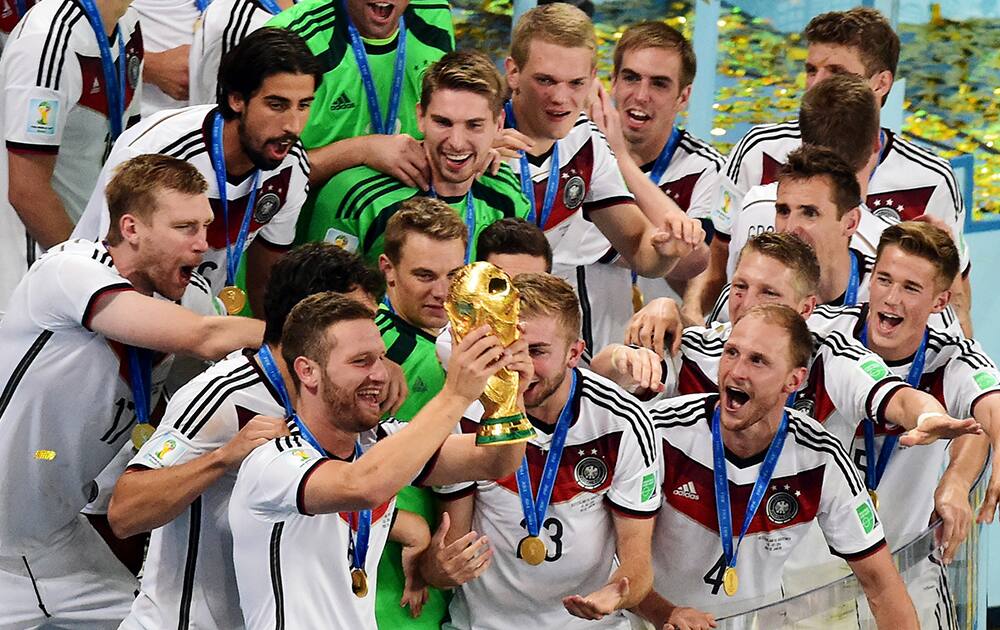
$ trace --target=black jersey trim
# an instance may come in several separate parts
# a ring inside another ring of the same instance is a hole
[[[305,509],[305,488],[308,480],[321,464],[331,461],[330,459],[322,458],[311,463],[309,467],[300,478],[296,492],[296,509],[301,515],[308,516],[314,516],[310,513]]]
[[[651,465],[655,459],[655,438],[652,424],[637,400],[628,400],[623,393],[617,391],[594,379],[583,376],[580,380],[580,389],[581,395],[597,406],[612,412],[614,416],[624,419],[629,425],[638,442],[644,462],[647,466]]]
[[[715,339],[710,339],[706,337],[707,333],[712,332],[712,329],[705,327],[693,327],[687,329],[682,332],[682,350],[686,348],[692,350],[709,357],[718,358],[723,350],[726,340],[721,338]]]
[[[593,336],[592,325],[592,313],[586,279],[586,266],[576,266],[576,271],[577,291],[579,298],[582,315],[581,324],[582,337],[586,347],[592,354],[596,353]]]
[[[802,446],[818,452],[823,452],[829,454],[840,470],[853,494],[857,495],[863,492],[865,488],[858,475],[858,471],[853,465],[840,443],[831,434],[817,432],[803,420],[789,413],[788,431],[797,436],[796,442]]]
[[[639,519],[647,519],[655,517],[661,509],[658,507],[653,510],[639,510],[621,505],[613,501],[606,493],[603,500],[612,511],[628,518]]]
[[[45,78],[36,82],[39,86],[59,90],[67,51],[70,47],[72,32],[76,25],[84,16],[83,10],[74,2],[68,1],[58,10],[56,19],[59,19],[59,25],[54,38],[51,38],[52,32],[50,28],[46,42],[49,52],[43,51],[38,74],[39,79],[42,74],[42,66],[46,67]],[[59,12],[63,13],[62,18],[58,17]]]
[[[45,330],[39,334],[26,351],[14,369],[9,378],[0,397],[0,419],[3,416],[13,397],[15,391],[32,363],[38,356],[46,344],[53,335],[53,331]]]
[[[681,135],[679,146],[684,149],[690,154],[699,156],[704,158],[715,166],[715,172],[720,172],[724,166],[724,159],[721,154],[712,147],[706,143],[686,132]]]
[[[284,630],[285,624],[283,583],[281,573],[281,540],[284,522],[278,522],[273,525],[270,539],[269,552],[269,565],[272,590],[275,601],[275,630]]]
[[[739,173],[743,161],[750,150],[762,141],[786,138],[800,139],[801,135],[798,120],[785,121],[787,122],[755,126],[745,135],[733,150],[733,158],[726,170],[726,174],[734,183]]]
[[[440,501],[454,501],[469,496],[475,492],[477,488],[477,484],[474,482],[469,482],[458,489],[451,491],[444,491],[438,488],[432,488],[432,491],[435,497]]]
[[[412,196],[394,202],[389,205],[382,208],[374,218],[368,229],[360,246],[361,252],[370,252],[376,242],[384,233],[389,220],[399,211],[400,207],[403,202],[416,196],[416,191]]]
[[[850,339],[841,332],[836,330],[830,332],[819,342],[814,350],[814,356],[824,347],[828,348],[831,355],[856,360],[860,360],[866,356],[876,356],[852,337]]]
[[[322,31],[337,25],[337,15],[340,10],[340,2],[319,3],[313,8],[303,12],[287,24],[285,28],[299,35],[304,40],[308,42],[313,36]]]
[[[6,148],[12,152],[22,154],[32,154],[57,155],[60,147],[56,145],[35,144],[18,142],[7,140],[5,143]]]
[[[719,397],[717,393],[707,393],[695,397],[678,406],[675,399],[667,401],[667,407],[652,408],[649,413],[656,429],[668,429],[680,426],[691,426],[698,423],[710,413]]]
[[[718,321],[722,314],[722,311],[728,309],[729,297],[731,287],[731,283],[727,283],[722,289],[712,310],[706,320],[706,326],[710,326],[712,322]]]
[[[190,623],[190,616],[196,567],[199,549],[202,503],[202,497],[198,496],[191,504],[189,511],[189,531],[185,564],[182,583],[182,589],[179,607],[178,630],[188,630]]]
[[[90,332],[91,329],[90,324],[94,314],[93,311],[98,301],[103,297],[111,293],[134,290],[134,286],[127,282],[121,282],[104,286],[93,293],[89,299],[84,309],[81,319],[81,325]]]
[[[252,364],[248,361],[224,375],[216,377],[209,381],[202,390],[198,392],[174,424],[182,434],[189,438],[193,438],[197,432],[193,429],[196,424],[200,427],[209,414],[204,414],[204,408],[209,407],[214,411],[231,392],[225,390],[230,386],[236,384],[238,389],[251,385],[260,380]]]
[[[876,553],[886,546],[885,538],[881,538],[878,542],[862,551],[847,554],[839,552],[833,548],[829,547],[831,553],[847,561],[854,561],[861,560]]]
[[[516,213],[515,200],[499,191],[484,184],[478,180],[474,180],[471,188],[474,199],[480,200],[490,208],[498,212],[505,218],[516,217]],[[474,236],[470,234],[470,238]]]
[[[418,40],[428,46],[437,49],[444,54],[453,51],[452,35],[447,30],[426,21],[412,4],[405,11],[407,30]],[[421,6],[420,9],[429,9],[429,6]]]

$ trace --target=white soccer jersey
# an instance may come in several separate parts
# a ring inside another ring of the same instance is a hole
[[[273,15],[255,0],[213,0],[195,27],[194,39],[190,53],[189,66],[189,101],[192,105],[203,104],[215,104],[217,100],[217,80],[221,59],[248,35],[262,27]]]
[[[859,560],[885,546],[880,520],[874,511],[862,481],[843,448],[817,422],[790,409],[787,436],[769,486],[739,550],[737,567],[739,590],[729,598],[721,588],[725,562],[720,539],[714,489],[711,419],[719,396],[714,394],[681,397],[659,403],[650,411],[663,451],[664,472],[662,488],[664,502],[653,539],[654,588],[680,606],[691,606],[720,616],[739,613],[781,598],[781,570],[785,560],[814,520],[819,522],[830,548],[843,557]],[[743,460],[727,450],[726,463],[734,532],[738,537],[749,496],[757,478],[764,453]]]
[[[305,513],[301,501],[305,483],[310,473],[328,459],[301,437],[295,424],[289,421],[291,436],[273,440],[255,449],[244,461],[238,474],[229,505],[229,516],[233,539],[233,554],[244,620],[248,630],[282,628],[343,628],[376,630],[375,601],[377,569],[395,513],[395,498],[373,510],[369,545],[365,567],[369,580],[369,593],[362,599],[351,592],[349,549],[349,513],[313,515]],[[407,424],[394,420],[389,420],[361,436],[362,445],[368,445],[404,428]],[[433,466],[435,454],[410,485],[420,485]]]
[[[229,471],[210,486],[178,518],[152,531],[139,594],[123,627],[127,629],[192,628],[241,628],[243,621],[236,585],[228,510],[230,497],[236,478],[236,471]],[[250,352],[233,353],[190,382],[173,396],[155,433],[131,461],[130,468],[157,469],[183,464],[226,445],[255,415],[284,417],[284,409],[279,398]]]
[[[31,9],[17,25],[7,42],[0,60],[0,84],[4,88],[0,104],[6,151],[0,151],[0,236],[0,312],[29,265],[35,260],[35,246],[8,200],[8,152],[57,155],[51,183],[72,221],[78,220],[97,181],[101,166],[110,148],[110,131],[105,81],[96,37],[80,4],[72,0],[40,3]],[[118,39],[112,41],[110,47],[115,64],[125,63],[126,95],[123,127],[138,120],[143,37],[135,11],[129,9],[118,23],[125,43],[125,61],[119,60]]]
[[[216,294],[226,285],[226,247],[225,224],[215,173],[211,161],[212,127],[216,108],[209,104],[158,113],[130,129],[119,138],[106,163],[83,217],[74,232],[74,236],[96,239],[106,235],[110,222],[104,190],[116,166],[137,155],[148,153],[161,153],[187,161],[197,168],[208,182],[207,195],[215,216],[208,229],[209,249],[197,271],[207,278]],[[297,217],[308,193],[309,164],[301,144],[297,143],[276,169],[262,172],[250,223],[246,247],[257,237],[272,247],[289,248],[294,238]],[[253,181],[252,173],[240,182],[227,181],[226,192],[229,203],[229,225],[230,241],[234,246],[246,211]]]
[[[0,408],[0,555],[17,554],[50,544],[59,531],[73,522],[81,509],[98,495],[95,479],[128,439],[135,419],[126,347],[88,329],[93,307],[101,297],[113,292],[134,290],[131,284],[115,270],[110,254],[100,243],[71,241],[56,247],[36,262],[15,291],[0,328],[0,382],[5,383]],[[161,357],[153,367],[151,405],[155,404],[171,361]],[[58,383],[72,384],[61,389]]]
[[[953,171],[947,161],[920,147],[888,129],[882,128],[884,142],[880,161],[869,183],[866,202],[873,210],[907,221],[925,213],[939,218],[951,228],[957,241],[963,269],[967,268],[969,256],[963,235],[965,211],[960,189]],[[743,198],[752,187],[776,181],[778,170],[790,153],[801,145],[801,133],[797,119],[783,123],[754,126],[733,149],[728,158],[722,177],[723,190],[729,197],[729,208],[743,208]],[[728,217],[723,217],[716,226],[716,230],[728,234]]]
[[[608,249],[594,240],[586,214],[618,204],[634,202],[634,198],[625,185],[614,155],[604,136],[585,114],[581,113],[568,135],[558,141],[560,181],[548,220],[543,228],[553,251],[554,266],[558,264],[572,266],[595,263]],[[552,150],[540,156],[528,156],[536,203],[536,212],[540,213],[550,172]],[[510,167],[520,176],[520,163],[518,157],[507,160]]]
[[[539,627],[548,628],[629,628],[628,620],[621,614],[610,615],[599,622],[573,618],[563,607],[562,598],[572,594],[586,595],[604,586],[613,571],[615,535],[611,511],[638,518],[655,516],[660,506],[658,455],[650,422],[637,401],[605,378],[583,369],[577,371],[577,390],[571,403],[574,411],[556,478],[551,501],[539,535],[547,547],[546,561],[535,567],[516,557],[518,543],[526,534],[515,474],[496,481],[482,481],[475,484],[475,508],[472,529],[489,537],[494,553],[492,564],[482,576],[463,585],[456,593],[449,608],[454,628],[499,629]],[[535,494],[539,483],[554,427],[536,421],[537,436],[528,442],[526,455]]]
[[[138,13],[142,22],[145,41],[147,51],[157,53],[181,46],[192,44],[196,24],[201,15],[194,0],[134,0],[131,5]],[[152,83],[146,83],[143,89],[141,111],[144,118],[162,110],[184,107],[188,104],[188,100],[177,100],[169,96]]]

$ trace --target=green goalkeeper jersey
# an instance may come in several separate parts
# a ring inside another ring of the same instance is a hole
[[[307,241],[329,241],[361,254],[369,264],[375,264],[384,247],[384,231],[389,218],[396,212],[403,201],[424,193],[416,188],[409,187],[395,179],[367,167],[355,167],[335,175],[316,198],[306,236]],[[469,232],[472,245],[472,260],[475,260],[475,244],[480,232],[495,221],[508,217],[526,218],[530,212],[530,206],[513,171],[505,163],[496,175],[487,174],[474,181],[471,190],[473,203],[472,222]],[[442,197],[468,225],[466,196],[454,198]]]

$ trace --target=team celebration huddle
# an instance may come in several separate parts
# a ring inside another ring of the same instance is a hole
[[[632,24],[616,43],[611,76],[598,76],[594,25],[572,4],[541,4],[515,21],[506,60],[455,48],[451,8],[438,0],[26,0],[4,10],[0,74],[4,145],[0,179],[0,629],[639,628],[698,630],[854,573],[863,591],[835,628],[953,628],[952,599],[944,572],[976,521],[992,522],[1000,493],[997,465],[977,514],[968,496],[1000,446],[1000,372],[973,337],[963,198],[949,163],[879,124],[880,112],[898,71],[899,39],[881,13],[862,8],[816,15],[804,29],[806,86],[796,119],[755,126],[726,157],[676,124],[691,98],[697,63],[689,40],[662,21]],[[890,556],[940,520],[938,547],[904,580]]]

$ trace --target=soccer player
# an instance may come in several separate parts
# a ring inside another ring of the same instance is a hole
[[[494,264],[513,278],[522,273],[550,273],[552,265],[552,252],[544,233],[535,225],[522,219],[507,218],[493,223],[481,232],[477,241],[477,259]]]
[[[533,376],[525,342],[506,349],[486,326],[469,333],[455,349],[444,388],[407,424],[378,421],[382,413],[379,402],[386,379],[384,345],[367,306],[330,293],[312,296],[293,308],[282,333],[282,353],[291,378],[294,414],[288,421],[292,436],[271,441],[255,449],[244,461],[238,474],[229,507],[240,600],[247,628],[295,627],[376,628],[374,576],[394,517],[396,493],[407,483],[447,484],[469,479],[501,477],[510,473],[524,453],[524,443],[487,448],[475,447],[473,436],[450,435],[462,412],[482,394],[487,379],[501,367],[515,369],[527,383]],[[274,383],[282,376],[268,369]]]
[[[268,382],[255,349],[246,349],[219,362],[178,391],[170,401],[154,435],[139,450],[116,485],[109,511],[110,525],[121,538],[142,531],[153,530],[138,597],[122,627],[155,629],[171,627],[239,628],[244,624],[237,597],[227,507],[238,467],[250,450],[271,438],[286,434],[283,405]],[[276,263],[265,294],[266,318],[264,337],[265,348],[283,374],[288,373],[281,357],[280,335],[284,322],[294,305],[311,294],[333,290],[373,307],[382,291],[382,279],[356,256],[327,243],[305,244],[289,252]]]
[[[534,209],[532,220],[544,230],[554,251],[553,272],[576,286],[584,311],[583,338],[592,351],[605,333],[592,331],[590,312],[613,298],[602,292],[616,287],[592,287],[586,280],[587,267],[601,260],[609,262],[619,255],[624,263],[643,276],[662,277],[704,241],[701,226],[689,219],[644,175],[627,187],[606,139],[582,111],[595,79],[596,40],[591,20],[580,10],[562,2],[540,6],[525,13],[515,27],[506,64],[507,83],[512,92],[505,119],[507,145],[525,150],[522,156],[509,159]],[[644,185],[654,193],[640,198],[641,211],[629,189],[642,190]],[[632,290],[626,282],[626,295]]]
[[[222,59],[248,35],[262,27],[275,15],[295,4],[293,0],[213,0],[205,9],[195,24],[193,42],[190,47],[188,65],[188,101],[192,105],[216,103],[218,85],[218,73]]]
[[[711,215],[717,209],[720,199],[719,176],[724,160],[711,145],[677,126],[677,118],[687,108],[697,64],[693,48],[680,32],[663,22],[642,22],[626,29],[617,43],[613,55],[612,95],[620,124],[602,126],[622,169],[638,168],[649,178],[691,218],[699,220],[709,240],[713,230]],[[678,288],[683,295],[694,294],[684,281],[665,282],[661,279],[641,278],[636,282],[646,300],[661,297],[679,297]],[[698,305],[694,299],[684,300],[684,309],[690,321],[703,321],[698,315],[711,307]]]
[[[327,70],[317,93],[318,103],[303,134],[312,167],[310,182],[319,193],[333,174],[363,164],[412,186],[427,190],[430,173],[425,154],[420,144],[416,110],[421,90],[421,77],[426,68],[454,48],[454,34],[450,6],[432,0],[390,0],[386,2],[305,0],[269,20],[268,25],[286,28],[301,35],[317,57],[325,60]]]
[[[4,310],[12,291],[36,257],[36,243],[43,251],[68,239],[85,206],[112,143],[122,130],[138,120],[143,46],[136,13],[125,2],[60,0],[34,8],[22,18],[17,34],[7,41],[0,63],[0,86],[4,90],[0,106],[6,146],[0,153],[0,311]]]
[[[972,294],[968,285],[968,254],[963,235],[965,209],[955,175],[946,161],[883,127],[880,132],[878,165],[871,177],[865,200],[870,209],[893,213],[898,218],[909,220],[925,214],[935,217],[948,226],[959,245],[964,275],[960,289],[961,304],[957,306],[965,330],[971,334],[966,295]],[[898,37],[885,17],[875,9],[857,7],[846,11],[824,13],[813,18],[806,27],[804,34],[809,49],[805,65],[807,90],[835,74],[852,74],[864,78],[883,105],[896,75],[900,46]],[[752,186],[773,182],[781,162],[801,143],[801,133],[796,120],[754,127],[731,151],[723,173],[723,186],[729,208],[743,207],[743,197]],[[721,237],[713,251],[713,261],[726,260],[725,240]],[[721,217],[717,228],[725,232],[726,218]]]
[[[78,512],[97,494],[95,479],[130,437],[140,444],[151,428],[148,422],[170,363],[168,353],[186,353],[214,361],[235,349],[260,344],[263,324],[244,318],[202,317],[169,301],[181,298],[206,247],[206,227],[213,217],[204,194],[206,182],[190,164],[164,156],[143,156],[124,163],[107,189],[114,224],[105,243],[72,240],[52,249],[33,266],[15,291],[0,329],[0,379],[6,392],[0,411],[0,626],[21,628],[49,625],[113,629],[123,620],[134,597],[135,580]]]
[[[799,312],[784,305],[768,304],[753,308],[737,322],[725,344],[717,392],[682,397],[660,402],[650,411],[663,449],[664,472],[662,490],[665,499],[654,535],[655,590],[637,610],[660,627],[688,607],[719,616],[740,613],[781,598],[781,567],[811,522],[817,520],[831,549],[848,561],[864,589],[880,629],[918,628],[914,607],[885,545],[882,526],[862,481],[843,448],[817,422],[783,405],[804,381],[812,352],[811,334]],[[909,445],[921,441],[917,434],[903,438]]]
[[[75,236],[96,239],[107,233],[108,217],[103,194],[104,184],[117,164],[135,155],[145,153],[163,153],[192,163],[209,183],[208,195],[215,217],[208,234],[209,249],[200,268],[231,314],[241,311],[247,295],[236,287],[237,270],[245,250],[247,271],[246,285],[254,313],[261,317],[263,292],[271,265],[293,243],[296,221],[308,190],[309,164],[298,138],[309,114],[315,89],[321,77],[320,66],[299,36],[280,29],[262,29],[248,36],[227,59],[221,73],[222,86],[216,106],[197,106],[159,113],[145,120],[122,136],[114,147]]]
[[[367,166],[356,167],[336,174],[317,196],[306,236],[308,240],[324,240],[344,243],[350,250],[361,252],[368,261],[377,261],[383,250],[383,231],[389,219],[404,200],[426,194],[446,202],[467,225],[470,246],[465,260],[475,260],[475,243],[480,232],[494,221],[507,217],[525,218],[529,215],[530,207],[513,172],[503,163],[496,174],[484,173],[493,156],[492,145],[501,132],[504,91],[503,80],[493,63],[483,54],[476,52],[450,52],[430,66],[424,74],[417,111],[419,128],[424,135],[423,148],[431,170],[428,193]]]
[[[659,461],[649,418],[636,401],[611,382],[577,366],[583,351],[579,303],[569,283],[548,274],[523,274],[513,278],[521,299],[520,321],[536,372],[524,396],[525,408],[538,435],[530,441],[518,474],[450,489],[442,509],[453,515],[447,541],[455,540],[472,530],[486,534],[493,548],[492,564],[477,579],[464,583],[451,601],[449,627],[478,629],[528,627],[590,628],[597,627],[629,628],[629,622],[620,611],[640,602],[651,584],[650,539],[659,505]],[[458,514],[468,515],[461,523]]]

